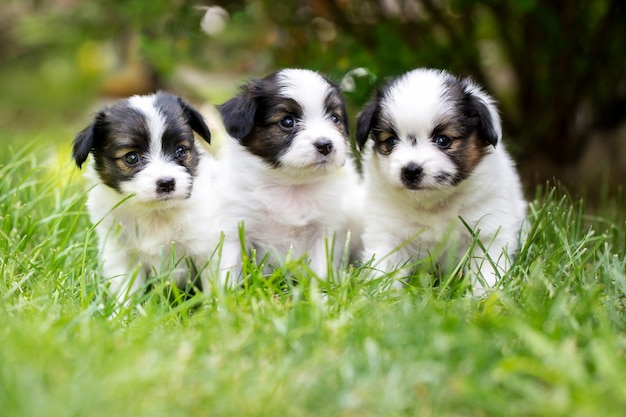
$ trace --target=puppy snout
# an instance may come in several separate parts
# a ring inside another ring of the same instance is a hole
[[[314,144],[320,154],[324,155],[328,155],[332,152],[334,147],[332,141],[328,139],[319,139]]]
[[[410,189],[414,189],[418,188],[423,172],[423,168],[417,164],[413,163],[410,163],[402,168],[401,175],[401,179],[403,183],[406,187]]]
[[[156,181],[157,191],[159,193],[167,193],[171,192],[175,190],[176,183],[174,178],[170,177],[163,177],[165,178],[161,178]]]

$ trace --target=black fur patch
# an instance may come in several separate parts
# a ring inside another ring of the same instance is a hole
[[[168,122],[178,120],[180,125],[187,125],[208,143],[210,143],[211,135],[210,131],[201,114],[183,99],[164,92],[157,92],[155,99],[155,106],[165,117]]]
[[[259,157],[269,165],[276,168],[281,165],[280,158],[289,148],[301,129],[304,113],[300,104],[292,98],[281,96],[280,70],[262,79],[253,79],[247,84],[241,87],[240,94],[218,107],[227,132],[251,153]],[[334,114],[339,120],[337,126],[344,136],[348,136],[348,120],[344,101],[339,88],[326,79],[331,87],[330,92],[325,98],[324,107],[329,117]],[[293,128],[287,128],[280,123],[286,118],[294,118],[295,124]]]
[[[97,113],[92,124],[79,133],[74,140],[73,157],[79,169],[91,153],[94,159],[95,169],[103,183],[121,193],[121,184],[131,179],[149,163],[151,135],[147,116],[138,109],[130,105],[129,100],[122,100],[111,107],[105,108]],[[194,175],[198,162],[198,156],[194,144],[194,130],[209,143],[211,132],[198,112],[179,98],[160,91],[155,97],[154,105],[165,119],[165,128],[162,138],[162,152],[172,161],[185,167],[191,175]],[[127,163],[127,156],[131,153],[136,153],[140,160],[134,164]]]
[[[448,92],[444,98],[453,100],[458,111],[457,119],[465,125],[466,130],[477,133],[478,137],[484,141],[485,145],[496,146],[498,138],[494,125],[495,121],[491,117],[487,105],[481,98],[470,91],[470,86],[471,80],[468,78],[460,79],[451,75],[447,75],[445,83],[448,87]]]
[[[458,173],[453,179],[448,175],[441,174],[435,179],[439,182],[447,182],[455,185],[469,176],[476,166],[489,151],[489,147],[497,145],[498,137],[488,106],[482,98],[471,92],[471,83],[469,79],[461,79],[446,73],[441,73],[445,87],[441,100],[452,102],[451,111],[440,115],[433,123],[433,128],[430,137],[433,141],[437,136],[442,135],[448,136],[453,141],[449,147],[441,149],[452,161],[458,168]],[[411,138],[398,138],[392,121],[384,116],[385,111],[381,107],[390,94],[391,90],[403,77],[399,77],[390,81],[373,95],[371,99],[359,116],[356,131],[356,141],[360,148],[364,147],[368,139],[372,139],[374,143],[374,151],[383,156],[391,154],[398,140],[406,140],[410,142]],[[419,100],[420,91],[410,92]]]
[[[380,131],[379,125],[381,124],[380,115],[380,106],[383,96],[383,90],[377,90],[372,97],[358,117],[356,129],[356,143],[359,149],[363,149],[368,138],[373,129]]]

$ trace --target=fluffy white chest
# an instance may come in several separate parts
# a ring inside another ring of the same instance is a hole
[[[326,220],[332,217],[331,208],[328,202],[330,197],[316,184],[311,185],[274,185],[262,187],[252,194],[248,209],[243,210],[241,217],[245,223],[246,236],[255,246],[270,249],[275,249],[281,252],[292,251],[299,255],[305,253],[313,241],[322,237],[326,234],[328,229],[333,230],[335,224]],[[257,210],[251,210],[255,206]]]
[[[189,226],[184,222],[172,221],[171,214],[167,215],[158,211],[143,213],[138,215],[119,207],[112,212],[107,214],[97,207],[90,206],[91,220],[95,222],[102,220],[97,229],[101,245],[114,245],[120,252],[124,252],[141,262],[151,264],[160,263],[160,260],[171,256],[171,248],[176,247],[175,254],[180,256],[187,251],[189,244],[186,234]]]
[[[317,221],[324,209],[319,206],[320,200],[324,200],[324,196],[317,192],[315,185],[304,185],[282,186],[264,186],[259,192],[259,197],[258,202],[263,207],[259,214],[259,223],[264,223],[263,219],[271,221],[271,226],[291,228],[305,227]]]
[[[387,241],[387,245],[394,247],[404,246],[414,252],[427,252],[435,246],[440,245],[442,241],[452,237],[461,238],[468,234],[458,216],[454,212],[454,208],[442,207],[436,210],[426,210],[409,205],[394,205],[394,199],[383,195],[380,200],[386,199],[389,204],[380,204],[373,207],[366,217],[366,240],[371,242],[379,240]]]
[[[349,206],[351,202],[350,194],[355,192],[357,176],[351,163],[324,174],[314,173],[310,177],[302,176],[294,178],[257,163],[256,159],[245,153],[235,151],[235,155],[229,155],[223,160],[220,178],[220,194],[224,196],[222,212],[222,216],[217,227],[224,231],[227,238],[238,236],[236,228],[243,222],[246,240],[260,252],[275,251],[283,256],[290,251],[295,256],[304,255],[311,252],[312,248],[323,246],[325,238],[342,240],[338,244],[342,246],[348,226]],[[248,169],[244,172],[235,168],[243,164],[242,159],[246,162]]]
[[[98,184],[91,190],[87,204],[92,223],[97,224],[96,228],[102,252],[110,256],[114,253],[116,257],[122,256],[126,259],[131,258],[150,267],[160,266],[164,260],[173,256],[177,260],[186,255],[195,255],[210,252],[207,243],[210,233],[210,220],[212,216],[211,192],[196,192],[188,199],[169,203],[163,202],[148,204],[134,201],[132,197],[124,201],[120,195],[102,184]],[[103,259],[107,264],[112,260]]]
[[[182,253],[186,251],[190,243],[187,234],[189,231],[189,226],[183,221],[178,221],[170,216],[159,212],[154,212],[138,218],[131,216],[119,216],[120,236],[120,240],[136,250],[139,254],[149,257],[160,257],[164,254],[169,254],[171,248],[174,244],[178,253]]]

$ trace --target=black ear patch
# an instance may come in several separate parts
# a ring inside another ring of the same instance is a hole
[[[475,101],[476,101],[475,105],[476,113],[479,119],[478,134],[486,143],[495,147],[499,139],[498,134],[494,126],[495,121],[494,121],[490,112],[487,106],[484,101],[477,97],[474,97]]]
[[[103,127],[106,122],[106,109],[99,112],[96,116],[94,122],[78,133],[73,142],[72,156],[77,166],[81,168],[91,151],[96,147],[104,133],[103,131]]]
[[[499,140],[499,130],[495,125],[500,123],[498,119],[494,120],[493,115],[489,108],[494,105],[487,102],[490,98],[480,91],[477,93],[472,85],[470,80],[466,79],[463,84],[465,95],[465,107],[464,112],[467,116],[476,120],[476,130],[479,137],[484,141],[486,145],[490,145],[495,147]]]
[[[190,105],[183,100],[184,99],[179,98],[178,100],[183,112],[183,114],[187,122],[192,129],[195,132],[209,143],[210,143],[211,135],[210,131],[202,115]]]
[[[381,95],[380,92],[376,92],[364,109],[359,115],[357,121],[355,139],[359,149],[363,149],[371,131],[375,119],[378,112]]]
[[[249,84],[242,88],[242,93],[217,107],[223,120],[224,127],[230,136],[240,141],[250,134],[254,128],[257,106],[255,97],[252,86],[260,81],[254,80]]]

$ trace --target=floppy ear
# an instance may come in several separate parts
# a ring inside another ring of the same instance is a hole
[[[105,110],[101,110],[95,117],[94,121],[88,126],[80,132],[78,133],[73,142],[72,156],[78,168],[81,168],[90,153],[95,146],[101,133],[101,126],[105,121]]]
[[[377,112],[379,101],[380,94],[377,92],[367,104],[363,111],[359,115],[357,121],[356,130],[356,134],[355,139],[359,149],[363,149],[364,146],[369,136],[374,118],[375,113]]]
[[[230,136],[240,141],[250,134],[254,126],[255,116],[257,107],[255,98],[252,93],[250,85],[243,90],[241,94],[218,106],[219,111],[223,121],[226,130]]]
[[[211,135],[210,131],[202,115],[190,105],[181,98],[177,98],[183,110],[183,114],[192,130],[199,134],[199,135],[209,143],[210,143]]]
[[[501,140],[502,132],[500,117],[493,98],[483,91],[476,85],[466,80],[467,84],[465,89],[469,102],[468,108],[470,117],[475,117],[479,120],[477,129],[479,137],[488,145],[495,146]]]

